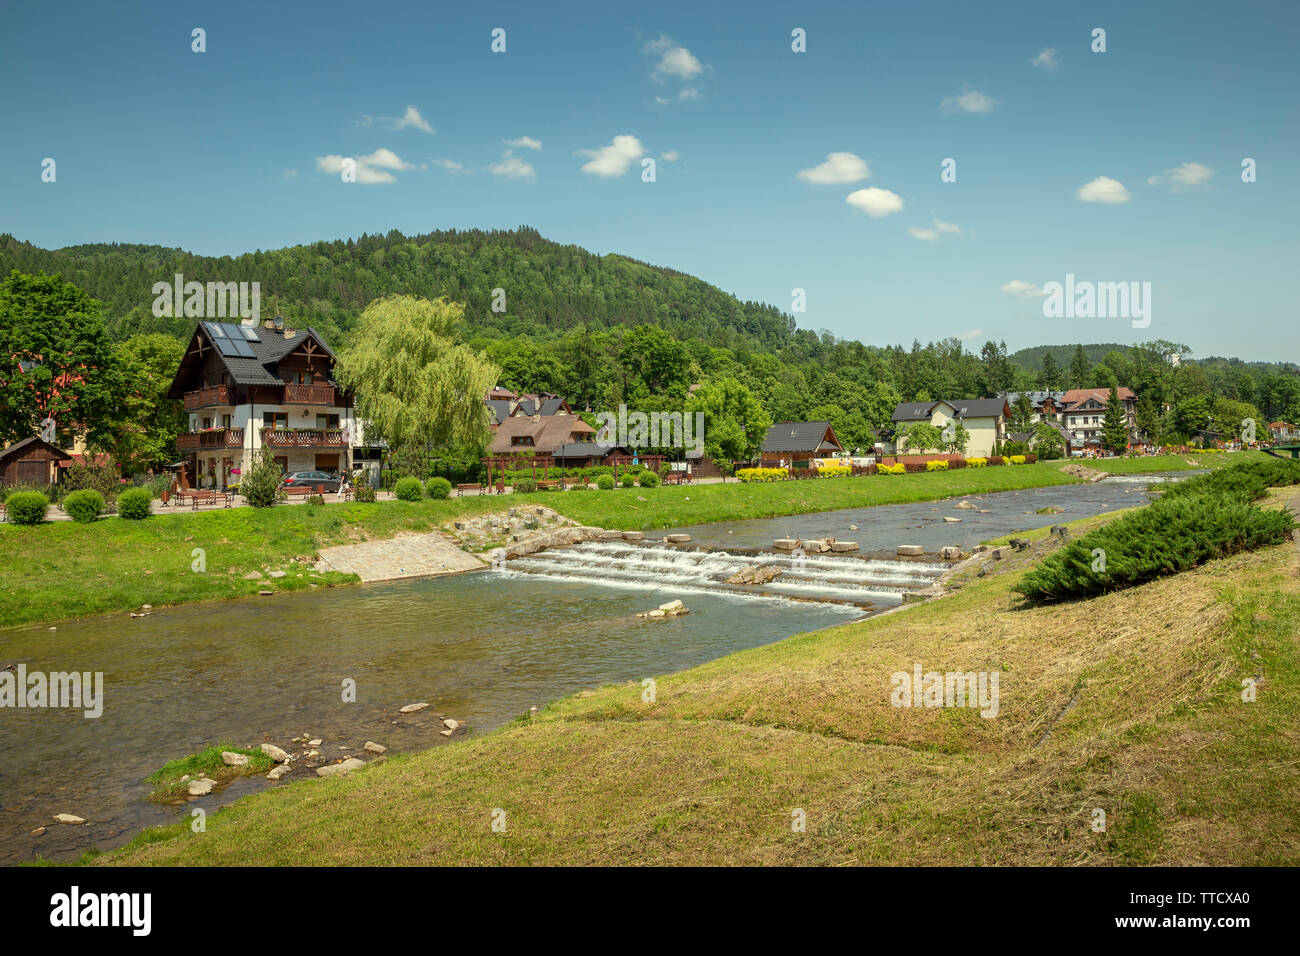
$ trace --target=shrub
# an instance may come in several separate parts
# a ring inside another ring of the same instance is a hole
[[[922,473],[927,471],[927,463],[914,462],[912,463],[905,463],[903,467],[906,473]]]
[[[538,491],[538,482],[529,476],[528,478],[520,478],[511,482],[514,493],[532,493]]]
[[[658,486],[661,480],[659,474],[653,471],[646,470],[642,472],[638,479],[639,486],[643,488],[652,488]]]
[[[308,495],[306,499],[306,504],[309,506],[323,506],[325,503],[323,496],[318,494]]]
[[[429,498],[434,499],[445,499],[449,497],[452,487],[451,483],[448,479],[441,477],[434,477],[429,479],[426,485],[426,492]]]
[[[588,484],[584,481],[581,480],[576,483],[568,486],[568,490],[573,491],[586,491],[590,490]]]
[[[962,469],[967,467],[967,460],[960,458],[949,460],[948,464],[949,470],[953,470]]]
[[[122,489],[122,483],[115,467],[111,465],[91,465],[74,463],[67,468],[62,475],[60,485],[61,493],[65,495],[78,490],[93,490],[99,492],[104,503],[110,507],[117,498]]]
[[[1170,497],[1166,495],[1139,511],[1128,514],[1056,551],[1014,585],[1014,589],[1031,599],[1045,601],[1084,596],[1134,586],[1159,576],[1187,570],[1211,558],[1221,557],[1284,540],[1296,522],[1288,512],[1261,509],[1241,497],[1203,492]],[[1095,553],[1098,548],[1104,556],[1104,566],[1093,570],[1101,556]]]
[[[735,471],[735,477],[743,483],[762,483],[786,480],[789,476],[787,470],[782,468],[770,468],[761,467],[757,468],[743,468]]]
[[[824,466],[818,469],[818,477],[827,478],[846,477],[852,473],[852,467],[847,465],[832,465],[830,466]]]
[[[609,473],[602,473],[597,478],[596,484],[600,490],[613,490],[615,486],[614,478]]]
[[[117,503],[117,513],[121,518],[129,520],[143,520],[151,515],[151,496],[145,488],[131,488],[124,491],[119,495]]]
[[[620,483],[623,488],[630,488],[634,486],[635,482],[635,476],[630,473],[625,473],[620,479]]]
[[[408,475],[397,480],[394,485],[394,493],[396,498],[407,501],[420,501],[424,496],[424,488],[419,479]]]
[[[931,460],[926,463],[926,472],[948,471],[949,467],[949,462],[946,460]]]
[[[104,498],[99,492],[92,489],[82,489],[69,493],[62,503],[63,510],[75,521],[82,523],[91,523],[102,513],[104,506]]]
[[[44,521],[49,505],[49,500],[43,493],[26,491],[10,494],[5,501],[8,520],[15,524],[22,525],[35,525]]]
[[[1026,453],[1023,457],[1025,463],[1036,463],[1038,459],[1037,454],[1033,453]]]
[[[988,459],[984,457],[972,457],[974,458],[965,459],[967,468],[977,468],[986,467],[988,464]]]
[[[1000,456],[990,456],[987,460],[988,466],[1002,466],[1004,463],[1004,459]]]
[[[1006,463],[1012,465],[1026,464],[1026,456],[1022,454],[1014,454],[1005,459]]]
[[[258,461],[241,474],[239,492],[253,508],[269,507],[286,497],[281,487],[282,474],[270,448],[264,448]]]
[[[877,474],[892,475],[904,474],[907,470],[905,464],[900,463],[896,464],[881,464],[877,466]]]
[[[357,502],[372,503],[376,501],[376,490],[370,486],[366,485],[356,487],[354,491],[354,497]]]

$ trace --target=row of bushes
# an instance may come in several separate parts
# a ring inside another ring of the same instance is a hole
[[[1205,561],[1285,540],[1296,523],[1290,513],[1282,510],[1263,510],[1254,504],[1271,486],[1300,484],[1300,464],[1280,461],[1243,463],[1173,485],[1147,507],[1126,515],[1058,550],[1022,578],[1014,588],[1030,599],[1048,601],[1079,597],[1130,587],[1160,576],[1186,570]]]
[[[393,487],[393,491],[396,498],[407,501],[420,501],[426,496],[432,499],[445,499],[449,496],[452,486],[448,479],[440,477],[430,478],[427,483],[413,476],[398,478]],[[357,500],[374,500],[373,489],[369,489],[370,493],[367,499],[362,499],[358,488]]]
[[[42,523],[46,519],[51,500],[45,493],[30,491],[20,491],[8,495],[4,502],[7,519],[16,525],[34,525]],[[75,522],[90,523],[106,512],[107,506],[103,495],[95,489],[78,489],[64,496],[62,508]],[[120,517],[130,520],[142,520],[151,514],[151,496],[148,489],[132,487],[122,491],[116,498],[116,512]]]

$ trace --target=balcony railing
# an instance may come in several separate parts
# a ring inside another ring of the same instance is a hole
[[[230,405],[229,388],[225,385],[210,386],[187,392],[183,396],[184,409],[187,411],[219,405]]]
[[[311,404],[332,406],[336,404],[335,396],[336,392],[335,387],[328,385],[312,385],[288,384],[284,387],[284,404]]]
[[[296,428],[292,429],[267,427],[262,430],[262,441],[264,445],[273,448],[289,448],[346,447],[343,430],[336,428]]]
[[[243,447],[244,433],[244,428],[222,428],[182,434],[177,437],[177,449],[183,451],[237,447]]]

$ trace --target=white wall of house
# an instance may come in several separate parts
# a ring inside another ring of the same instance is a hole
[[[229,415],[229,428],[243,428],[243,446],[203,448],[197,452],[200,473],[208,484],[208,475],[216,475],[216,485],[221,486],[235,481],[236,477],[227,477],[226,458],[231,468],[244,472],[258,460],[263,444],[262,428],[265,414],[274,413],[287,415],[287,429],[317,428],[317,416],[338,416],[338,429],[348,429],[353,440],[346,445],[314,447],[271,447],[274,456],[287,460],[285,467],[287,472],[317,470],[317,455],[337,455],[337,468],[344,469],[350,465],[350,453],[357,431],[353,409],[339,406],[291,405],[277,405],[257,403],[207,408],[189,413],[190,431],[199,431],[206,420],[211,420],[212,427],[221,427]]]

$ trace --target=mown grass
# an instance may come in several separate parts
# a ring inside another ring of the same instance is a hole
[[[273,760],[259,749],[240,748],[230,744],[218,744],[199,752],[169,762],[146,779],[155,786],[148,799],[158,802],[170,802],[181,798],[186,794],[189,780],[206,776],[218,783],[223,783],[235,777],[268,772],[274,764]],[[248,764],[240,766],[227,766],[222,759],[222,752],[231,752],[249,756]]]
[[[1169,471],[1182,471],[1220,468],[1243,461],[1260,460],[1274,460],[1261,451],[1242,451],[1229,453],[1214,453],[1192,452],[1182,456],[1176,454],[1134,458],[1078,459],[1074,460],[1094,469],[1112,474],[1133,474]]]
[[[363,769],[343,779],[292,782],[213,814],[203,834],[181,826],[153,831],[95,863],[130,865],[359,864],[971,864],[1122,865],[1139,864],[1296,865],[1300,857],[1300,551],[1289,543],[1237,555],[1121,592],[1046,608],[1026,606],[1011,588],[1020,572],[998,568],[945,597],[875,618],[741,652],[679,674],[658,677],[654,701],[645,701],[639,679],[571,696],[495,733]],[[988,720],[971,708],[906,709],[890,705],[891,675],[917,662],[927,670],[997,670],[1001,675],[1000,715]],[[1241,681],[1259,675],[1257,700],[1243,702]],[[1105,832],[1091,829],[1096,808],[1106,811]],[[498,810],[505,813],[504,833],[491,828]],[[796,810],[806,818],[806,830],[791,827]]]

